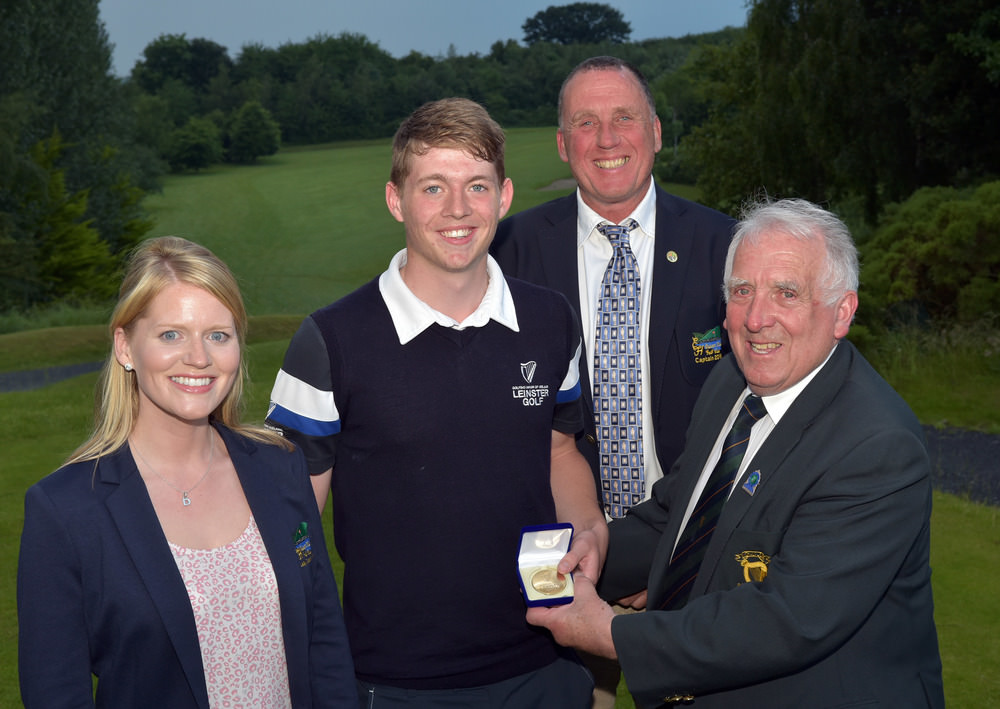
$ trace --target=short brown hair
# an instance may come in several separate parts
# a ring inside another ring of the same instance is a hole
[[[494,164],[500,183],[505,180],[504,157],[505,136],[503,130],[480,104],[465,98],[447,98],[425,104],[418,108],[399,126],[393,141],[393,157],[390,181],[401,188],[409,172],[410,155],[423,155],[428,149],[442,147],[462,150],[476,158]]]
[[[581,73],[595,71],[614,71],[627,73],[635,79],[649,107],[651,119],[656,117],[656,106],[654,97],[647,79],[637,67],[628,61],[612,56],[595,56],[582,61],[571,70],[564,80],[559,91],[557,108],[559,128],[565,128],[563,121],[563,112],[567,88],[572,79]]]

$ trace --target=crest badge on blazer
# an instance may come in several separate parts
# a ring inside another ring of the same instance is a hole
[[[695,363],[699,364],[716,362],[722,359],[722,339],[721,326],[716,326],[703,333],[692,333],[692,349]]]
[[[311,538],[308,532],[308,527],[307,522],[303,521],[297,529],[294,535],[294,547],[301,567],[307,566],[312,560]]]
[[[766,578],[768,566],[772,557],[762,552],[753,550],[748,550],[736,554],[734,558],[741,565],[745,582],[761,582]]]

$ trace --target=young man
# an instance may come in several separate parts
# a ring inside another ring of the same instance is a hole
[[[424,105],[402,123],[394,139],[392,174],[385,193],[389,212],[405,226],[406,244],[380,278],[307,318],[291,343],[273,389],[268,421],[305,448],[321,507],[332,486],[336,545],[345,563],[345,615],[362,698],[368,707],[588,706],[593,682],[576,660],[561,654],[549,635],[527,625],[515,570],[521,528],[564,521],[575,525],[573,552],[579,574],[596,578],[603,563],[608,534],[588,466],[575,447],[574,434],[583,426],[578,369],[580,334],[570,305],[557,293],[518,281],[507,281],[487,252],[498,222],[510,207],[514,187],[503,171],[503,132],[479,104],[463,99],[448,99]]]

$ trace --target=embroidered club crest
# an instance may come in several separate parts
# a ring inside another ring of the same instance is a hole
[[[700,364],[715,362],[721,360],[722,356],[722,342],[721,327],[717,326],[703,333],[692,333],[692,348],[695,362]]]
[[[771,557],[759,551],[748,550],[739,553],[734,556],[735,560],[739,562],[743,570],[743,576],[746,582],[761,582],[767,577],[767,567],[770,562]]]
[[[312,560],[311,538],[308,532],[308,523],[303,521],[297,529],[293,537],[295,550],[301,567],[307,566]]]

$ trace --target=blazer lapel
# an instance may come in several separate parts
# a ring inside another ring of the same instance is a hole
[[[648,341],[653,406],[672,404],[669,392],[662,396],[658,394],[663,386],[665,365],[671,337],[675,328],[679,306],[682,301],[685,275],[689,261],[694,225],[687,224],[684,215],[684,207],[656,185],[655,259],[653,265],[653,291],[651,295]],[[660,412],[654,411],[654,416],[658,417]]]
[[[167,634],[174,647],[194,695],[200,706],[208,709],[209,704],[200,648],[194,616],[186,589],[158,520],[144,484],[127,445],[114,454],[104,459],[100,465],[102,483],[118,484],[118,488],[109,494],[105,502],[110,515],[118,529],[126,549],[162,619]]]
[[[693,417],[684,451],[677,463],[679,467],[657,485],[672,485],[666,507],[670,512],[670,524],[665,530],[652,565],[649,581],[650,599],[657,599],[662,592],[662,587],[676,540],[679,535],[683,517],[706,462],[737,397],[746,384],[731,355],[717,365],[699,398]]]

